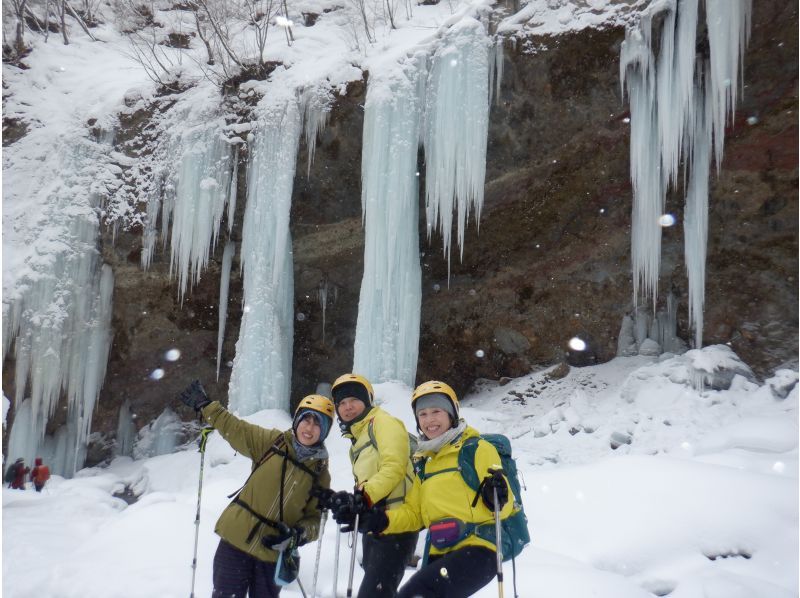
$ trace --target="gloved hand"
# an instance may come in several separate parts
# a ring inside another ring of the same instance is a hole
[[[488,474],[482,481],[479,487],[482,499],[486,506],[491,510],[495,510],[494,492],[497,491],[497,511],[502,510],[505,505],[508,501],[508,486],[501,469],[490,469]]]
[[[366,533],[371,532],[375,534],[381,533],[389,525],[389,520],[383,508],[379,507],[372,507],[360,515],[359,520],[359,532]],[[352,529],[344,529],[341,531],[352,531]]]
[[[211,401],[199,380],[194,380],[185,390],[180,393],[179,398],[184,404],[198,412],[204,407],[211,403]]]
[[[322,510],[331,509],[334,495],[335,496],[336,492],[328,488],[316,487],[311,489],[310,495],[318,500],[317,509]]]
[[[359,489],[353,493],[349,493],[345,491],[336,492],[331,501],[331,511],[336,522],[340,525],[347,525],[352,527],[356,514],[360,514],[366,511],[370,506],[369,500],[365,493]]]
[[[277,533],[273,535],[263,537],[262,542],[266,547],[279,552],[284,550],[293,548],[302,544],[305,534],[305,530],[301,527],[290,527],[286,524],[280,521],[277,528]]]

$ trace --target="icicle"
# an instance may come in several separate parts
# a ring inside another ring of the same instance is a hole
[[[489,41],[482,25],[474,19],[463,19],[446,33],[444,40],[432,57],[427,87],[424,132],[424,142],[426,161],[426,210],[428,231],[439,230],[443,238],[444,251],[449,263],[453,214],[455,209],[458,246],[462,258],[466,224],[470,211],[474,210],[477,223],[483,206],[489,103]]]
[[[324,281],[320,283],[317,294],[322,312],[322,342],[324,345],[325,341],[326,315],[326,311],[328,300],[328,294],[329,286],[326,278]]]
[[[713,125],[714,149],[717,171],[721,169],[726,122],[732,122],[735,109],[739,76],[739,65],[743,63],[744,50],[749,40],[752,9],[752,0],[706,0],[706,10],[710,57],[710,86],[706,85],[706,94],[711,94],[711,118]]]
[[[244,416],[266,408],[288,408],[293,336],[293,265],[289,224],[292,191],[301,126],[300,115],[296,100],[292,98],[264,108],[250,148],[250,160],[248,170],[248,195],[244,219],[240,260],[244,276],[244,310],[229,389],[229,408]]]
[[[233,257],[235,250],[235,244],[229,241],[226,245],[223,253],[221,270],[220,293],[218,312],[219,312],[217,357],[216,380],[219,381],[219,376],[222,357],[222,350],[224,338],[227,314],[227,305],[228,301],[230,277]]]
[[[701,346],[707,230],[709,160],[712,142],[718,171],[721,164],[725,124],[733,115],[744,49],[749,37],[752,0],[705,0],[707,22],[709,58],[699,63],[696,55],[699,0],[662,0],[645,9],[638,28],[628,29],[621,51],[619,76],[624,89],[626,82],[631,110],[631,177],[633,185],[632,250],[634,302],[638,302],[639,295],[651,296],[656,306],[661,232],[657,222],[663,212],[668,185],[676,183],[680,163],[685,162],[684,179],[688,179],[686,194],[685,250],[690,292],[689,311],[697,346]],[[652,53],[652,23],[654,15],[663,13],[658,59]]]
[[[705,274],[708,228],[708,200],[712,126],[711,97],[706,95],[706,103],[695,112],[693,150],[691,154],[691,166],[684,213],[684,238],[685,260],[689,285],[689,320],[695,333],[694,348],[702,348],[703,326],[703,312],[705,293]]]
[[[493,95],[497,105],[500,105],[500,94],[504,63],[504,39],[497,35],[491,48],[491,55],[489,61],[489,103],[491,106]]]
[[[211,250],[216,243],[225,206],[229,198],[231,174],[233,170],[231,145],[221,136],[221,122],[214,122],[210,125],[199,125],[187,133],[186,137],[180,139],[181,156],[176,178],[175,194],[172,216],[170,273],[177,271],[179,283],[179,296],[182,303],[189,283],[196,284],[208,262]]]
[[[318,86],[305,89],[301,97],[304,126],[304,137],[307,149],[308,160],[307,165],[307,177],[310,177],[310,169],[313,161],[318,134],[324,130],[328,122],[333,101],[328,88]]]
[[[233,170],[230,181],[230,187],[228,199],[228,209],[227,213],[228,231],[230,234],[233,229],[236,208],[238,188],[238,176],[239,154],[239,144],[235,145],[233,160]]]
[[[661,172],[660,137],[655,110],[656,101],[655,79],[652,66],[654,59],[649,48],[649,29],[643,25],[644,31],[630,30],[622,46],[620,64],[623,83],[627,82],[631,116],[630,165],[633,195],[631,258],[633,267],[633,284],[634,306],[638,306],[639,295],[653,298],[653,309],[655,304],[661,252],[661,229],[658,218],[664,213],[665,195]]]
[[[129,402],[127,399],[120,408],[118,417],[118,421],[116,437],[115,455],[120,456],[132,456],[134,443],[137,433]]]
[[[391,84],[370,78],[365,107],[362,160],[362,210],[365,229],[364,270],[360,293],[354,352],[353,370],[362,374],[374,382],[397,380],[413,386],[417,365],[421,296],[421,271],[419,262],[418,213],[419,196],[417,166],[420,112],[417,77],[421,76],[420,70],[415,63],[407,71],[394,77]]]

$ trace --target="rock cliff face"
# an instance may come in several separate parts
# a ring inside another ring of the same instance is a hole
[[[622,317],[632,310],[630,262],[631,191],[628,166],[629,126],[619,83],[619,49],[625,31],[615,28],[531,40],[530,44],[507,45],[500,99],[491,112],[485,203],[479,229],[471,223],[462,259],[454,247],[449,276],[439,237],[428,242],[421,221],[423,292],[418,380],[442,377],[463,392],[479,377],[517,376],[563,360],[576,365],[613,358]],[[712,176],[704,344],[727,343],[760,375],[797,358],[798,303],[797,190],[797,1],[755,2],[752,36],[745,60],[743,96],[728,134],[722,171]],[[215,382],[220,265],[225,238],[218,243],[211,266],[180,306],[175,280],[169,280],[169,257],[158,252],[148,273],[139,268],[140,232],[104,237],[104,257],[115,268],[114,341],[106,380],[92,430],[113,434],[119,407],[126,398],[143,426],[169,405],[179,410],[173,396],[193,378],[201,378],[214,396],[224,400],[239,329],[242,290],[237,257],[234,263],[220,380]],[[360,195],[361,139],[365,85],[357,82],[337,101],[307,177],[305,147],[299,156],[292,211],[296,315],[292,387],[294,401],[351,368],[363,258]],[[664,232],[661,297],[671,288],[679,300],[679,334],[688,341],[685,273],[683,263],[682,198],[675,195],[667,203],[679,224]],[[246,156],[242,156],[239,208],[231,241],[240,241]],[[589,345],[581,356],[569,352],[566,341],[579,334]],[[163,355],[169,348],[181,349],[182,359],[169,363]],[[166,375],[156,382],[148,374],[161,367]]]

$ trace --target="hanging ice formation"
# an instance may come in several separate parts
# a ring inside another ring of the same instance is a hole
[[[297,101],[291,97],[264,108],[250,146],[247,201],[244,218],[240,262],[243,270],[244,304],[240,330],[229,388],[229,408],[242,416],[267,408],[288,408],[293,340],[293,267],[289,221],[292,191],[301,126],[301,117]]]
[[[426,166],[426,181],[425,198],[428,238],[437,229],[442,235],[445,253],[449,265],[453,214],[456,213],[456,226],[459,251],[463,255],[465,229],[468,216],[472,210],[478,223],[483,203],[490,92],[490,74],[499,83],[500,71],[494,68],[498,61],[489,59],[496,56],[482,24],[475,19],[464,18],[451,28],[430,58],[424,114],[424,130],[423,134]]]
[[[222,217],[231,194],[233,163],[232,145],[222,136],[221,123],[214,122],[210,125],[202,124],[193,129],[180,141],[183,152],[175,179],[175,190],[173,202],[165,202],[165,209],[170,209],[172,217],[170,273],[177,273],[181,301],[185,295],[189,281],[193,284],[198,283],[202,270],[206,267],[218,237]]]
[[[219,314],[216,378],[218,382],[222,356],[222,348],[225,330],[227,314],[227,306],[232,262],[235,250],[235,246],[233,242],[228,242],[223,252],[221,272],[219,306],[218,310]]]
[[[14,400],[16,411],[9,443],[9,460],[21,457],[30,463],[37,456],[48,456],[54,472],[70,476],[83,465],[93,411],[104,379],[110,342],[111,302],[114,284],[111,268],[103,264],[96,246],[98,233],[97,209],[105,170],[107,149],[87,139],[81,139],[69,146],[55,149],[61,160],[54,176],[64,173],[60,184],[53,186],[42,217],[54,222],[67,221],[57,241],[53,238],[49,246],[58,248],[57,252],[28,265],[34,271],[18,294],[7,293],[3,303],[3,361],[13,345],[15,359]],[[55,437],[45,437],[45,427],[53,416],[62,394],[66,397],[68,435],[63,427]]]
[[[700,0],[665,0],[653,4],[644,12],[638,27],[629,29],[621,49],[620,68],[621,85],[627,88],[631,112],[630,168],[633,187],[632,250],[634,301],[638,306],[639,296],[648,297],[656,304],[660,259],[661,232],[658,220],[664,211],[667,188],[678,183],[679,166],[683,161],[686,198],[685,219],[685,257],[689,284],[689,311],[697,348],[702,345],[705,266],[707,234],[708,177],[712,146],[718,172],[721,164],[726,124],[732,120],[744,50],[749,37],[752,0],[704,0],[707,33],[707,53],[696,53]],[[657,53],[653,46],[652,21],[657,15],[663,17]]]
[[[370,79],[366,98],[362,150],[362,215],[365,231],[364,270],[360,293],[354,352],[353,370],[374,381],[397,380],[413,386],[417,363],[421,297],[421,273],[419,259],[419,200],[417,164],[421,110],[419,83],[422,74],[415,63],[388,81]]]

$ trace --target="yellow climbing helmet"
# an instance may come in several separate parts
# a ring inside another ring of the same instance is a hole
[[[349,373],[340,376],[334,382],[331,389],[333,400],[337,403],[348,396],[353,396],[360,399],[369,407],[373,405],[374,397],[373,387],[367,379],[359,374]]]
[[[301,420],[312,411],[312,418],[316,412],[321,417],[315,417],[321,428],[320,438],[318,444],[323,443],[332,426],[334,413],[334,404],[330,399],[324,396],[316,394],[312,394],[305,397],[300,401],[295,411],[293,419],[292,429],[295,434],[297,433],[297,428]]]
[[[423,396],[436,395],[441,395],[449,399],[453,406],[456,421],[460,418],[459,411],[460,407],[458,398],[454,390],[447,384],[440,381],[432,380],[423,383],[416,387],[412,395],[411,403],[414,410],[416,411],[415,406],[416,401]]]
[[[326,416],[332,420],[334,415],[334,404],[330,399],[324,396],[316,394],[312,394],[305,397],[300,401],[295,411],[295,416],[302,410],[314,410]]]

